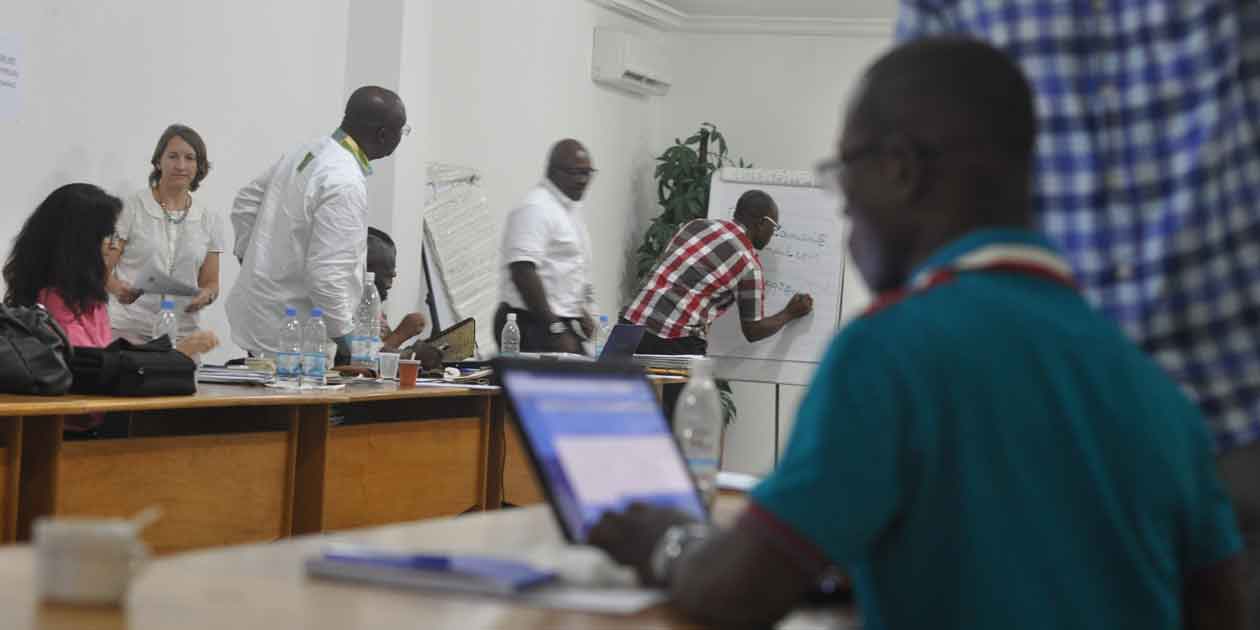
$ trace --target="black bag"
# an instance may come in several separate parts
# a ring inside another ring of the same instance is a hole
[[[196,363],[186,355],[173,349],[169,339],[163,336],[142,345],[135,345],[124,339],[118,339],[105,348],[76,348],[71,366],[74,376],[73,391],[77,393],[125,396],[185,395],[195,393]]]
[[[0,305],[0,392],[20,394],[61,395],[70,389],[72,378],[70,364],[73,351],[66,334],[42,306],[24,307]]]

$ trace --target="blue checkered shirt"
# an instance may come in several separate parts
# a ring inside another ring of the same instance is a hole
[[[1208,418],[1220,450],[1242,445],[1260,436],[1260,0],[901,0],[897,38],[960,32],[989,42],[1016,58],[1034,87],[1039,120],[1035,206],[1046,234],[1065,252],[1089,298],[1189,390]]]

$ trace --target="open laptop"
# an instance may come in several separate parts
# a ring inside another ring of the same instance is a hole
[[[643,326],[631,324],[617,324],[612,329],[598,358],[601,361],[629,361],[633,356],[644,334],[645,330]]]
[[[581,363],[497,358],[493,363],[533,467],[564,534],[570,542],[584,543],[589,531],[607,510],[622,510],[631,503],[640,502],[682,510],[701,519],[707,518],[706,508],[664,418],[655,392],[639,366],[620,363]]]

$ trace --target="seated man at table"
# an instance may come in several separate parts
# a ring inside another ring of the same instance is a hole
[[[397,327],[391,327],[383,307],[397,275],[396,265],[397,253],[395,244],[389,234],[369,226],[367,264],[367,270],[375,275],[375,283],[382,305],[380,320],[382,344],[381,352],[400,353],[401,358],[421,360],[425,370],[441,369],[442,352],[420,340],[404,348],[407,341],[423,332],[428,322],[422,313],[412,312],[402,317]]]
[[[589,538],[646,580],[668,586],[676,608],[719,627],[762,627],[786,614],[836,565],[853,577],[865,628],[1080,629],[1243,627],[1240,536],[1217,474],[1208,436],[1199,411],[1174,382],[1075,291],[1068,267],[1032,226],[1030,178],[1035,132],[1031,89],[1019,70],[998,50],[968,39],[925,39],[898,47],[870,66],[849,109],[834,159],[820,167],[842,192],[851,225],[850,250],[866,282],[880,294],[873,306],[835,338],[800,409],[791,440],[778,468],[757,487],[733,529],[718,532],[674,512],[637,505],[603,518]]]

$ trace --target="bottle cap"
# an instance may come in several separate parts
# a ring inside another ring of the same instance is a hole
[[[316,307],[311,309],[310,316],[313,317],[322,317],[323,313],[322,308]]]
[[[175,307],[174,301],[169,299],[164,299],[161,303],[161,308],[164,310],[173,310]]]
[[[707,358],[701,356],[691,360],[689,366],[690,377],[694,378],[699,377],[711,377],[712,371],[712,362]]]
[[[602,313],[599,317],[599,321],[602,323],[606,323],[610,320],[609,319],[608,315]]]
[[[286,317],[293,317],[297,315],[297,309],[290,306],[286,306],[284,312]]]
[[[366,272],[365,276],[366,284],[373,284],[375,279],[375,272]]]
[[[507,321],[514,322],[516,321],[516,313],[508,313],[507,316]]]

